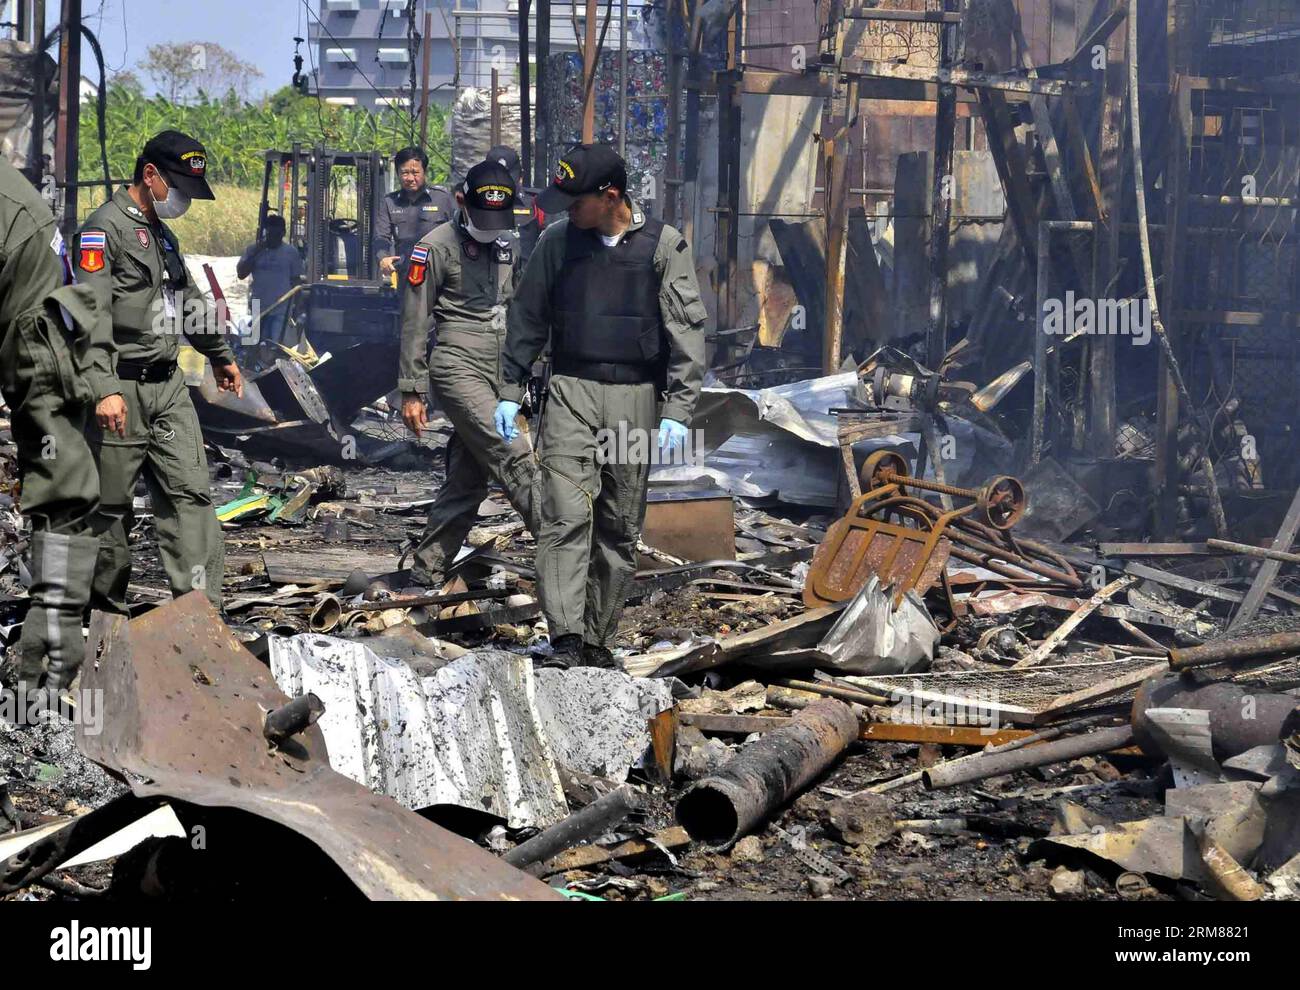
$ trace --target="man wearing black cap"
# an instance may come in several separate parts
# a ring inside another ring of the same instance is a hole
[[[704,373],[704,312],[688,244],[678,231],[649,217],[627,195],[626,164],[606,145],[579,145],[561,158],[554,181],[538,199],[546,213],[568,210],[568,219],[547,225],[522,276],[508,313],[508,332],[502,359],[503,385],[495,419],[503,438],[513,436],[518,404],[533,362],[550,339],[553,367],[538,445],[541,470],[537,488],[539,594],[558,660],[572,664],[613,665],[609,649],[635,567],[635,549],[645,510],[647,476],[654,447],[672,449],[684,443]],[[621,437],[611,458],[605,439]]]
[[[521,264],[527,262],[535,246],[545,222],[545,213],[536,205],[537,191],[524,186],[520,159],[515,150],[509,146],[499,144],[488,151],[486,160],[498,162],[509,171],[515,183],[517,190],[513,211],[515,215],[519,248],[519,259]]]
[[[529,528],[533,528],[531,490],[536,466],[527,437],[517,436],[507,443],[495,430],[492,418],[500,383],[500,351],[505,332],[505,306],[515,282],[514,205],[516,187],[507,169],[491,160],[472,167],[455,197],[459,209],[454,221],[425,234],[410,253],[404,275],[399,387],[403,394],[403,419],[417,435],[427,426],[425,398],[431,388],[455,428],[447,448],[447,480],[430,509],[425,532],[414,552],[411,580],[429,586],[438,585],[472,527],[491,478],[499,482]],[[431,352],[428,344],[431,329],[437,337]]]
[[[174,597],[201,588],[219,608],[224,570],[224,547],[209,490],[208,468],[197,416],[177,360],[182,336],[210,361],[218,388],[243,395],[242,377],[224,335],[225,316],[211,309],[187,271],[177,238],[163,221],[181,216],[195,199],[215,199],[206,179],[207,156],[200,142],[170,129],[150,139],[136,162],[132,182],[93,212],[76,235],[71,261],[75,279],[94,288],[100,310],[92,331],[87,376],[97,406],[89,437],[100,475],[101,501],[94,525],[101,538],[92,601],[101,610],[125,612],[131,563],[128,535],[133,525],[133,499],[137,478],[144,473],[152,504],[163,566]]]

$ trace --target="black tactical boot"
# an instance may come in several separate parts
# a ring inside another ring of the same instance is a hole
[[[582,647],[582,665],[590,667],[609,669],[619,669],[619,666],[611,651],[604,646],[584,643]]]
[[[29,693],[38,688],[44,672],[44,687],[54,696],[71,683],[84,660],[85,646],[82,630],[82,615],[89,601],[100,541],[95,536],[72,536],[41,531],[33,535],[31,555],[32,584],[29,592],[32,603],[25,619],[18,647],[20,695],[24,689]],[[43,672],[42,659],[48,661]]]
[[[541,658],[534,662],[536,666],[566,669],[583,665],[583,643],[580,635],[574,634],[567,634],[556,637],[551,644],[551,653],[549,657]]]

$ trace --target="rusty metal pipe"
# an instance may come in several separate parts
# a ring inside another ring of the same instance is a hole
[[[632,787],[622,786],[600,798],[551,827],[517,846],[505,854],[504,860],[513,866],[522,867],[547,860],[585,840],[597,837],[624,820],[640,803],[638,794]]]
[[[698,782],[679,799],[675,808],[676,819],[692,838],[723,849],[750,831],[763,818],[818,776],[858,736],[858,720],[847,704],[830,699],[817,701],[792,718],[789,725],[769,732],[744,747],[716,773]]]
[[[316,694],[309,692],[279,707],[267,712],[263,724],[263,735],[268,741],[277,746],[316,723],[325,710],[324,704]]]
[[[1220,640],[1188,648],[1176,648],[1171,651],[1170,668],[1180,670],[1222,662],[1234,662],[1272,657],[1288,654],[1300,654],[1300,632],[1281,632],[1275,633]]]
[[[1081,734],[1017,750],[987,755],[937,766],[923,772],[922,781],[926,789],[936,789],[981,780],[992,777],[1105,752],[1127,746],[1133,741],[1133,728],[1127,724],[1090,733]]]

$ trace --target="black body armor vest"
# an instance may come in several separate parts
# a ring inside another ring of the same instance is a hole
[[[629,231],[613,249],[605,246],[596,230],[583,230],[570,223],[566,229],[565,257],[561,280],[556,283],[552,296],[554,326],[553,355],[555,372],[599,381],[628,383],[656,381],[667,353],[659,301],[661,276],[654,269],[654,257],[664,224],[649,218],[639,230]]]

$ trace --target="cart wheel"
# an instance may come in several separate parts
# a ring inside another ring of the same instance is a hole
[[[1027,506],[1027,500],[1024,488],[1020,481],[1010,476],[1000,476],[993,479],[981,489],[977,502],[980,511],[988,524],[999,530],[1009,530],[1022,517]]]
[[[875,451],[867,457],[860,472],[860,481],[864,491],[881,487],[894,481],[887,475],[906,476],[908,472],[907,462],[900,454],[889,450]]]

